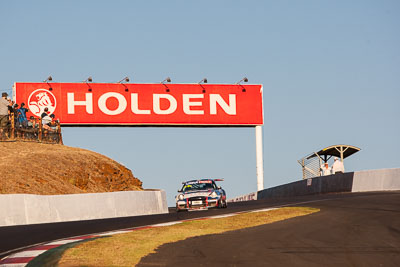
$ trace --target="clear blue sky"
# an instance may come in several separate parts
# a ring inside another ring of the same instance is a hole
[[[195,83],[207,76],[209,83],[234,83],[246,75],[251,83],[264,85],[265,124],[263,128],[265,188],[301,179],[301,168],[297,160],[311,152],[330,145],[343,143],[358,146],[363,150],[348,159],[345,166],[347,171],[400,167],[400,2],[396,1],[182,1],[18,1],[2,0],[0,6],[0,91],[10,91],[14,82],[40,82],[51,74],[56,82],[79,82],[92,75],[95,82],[115,82],[126,76],[130,76],[132,82],[145,83],[159,82],[169,75],[175,83]],[[166,189],[169,205],[174,205],[173,197],[184,179],[209,177],[224,178],[223,186],[230,197],[256,191],[255,139],[254,128],[64,128],[64,140],[66,145],[85,148],[104,154],[127,166],[142,181],[145,188]]]

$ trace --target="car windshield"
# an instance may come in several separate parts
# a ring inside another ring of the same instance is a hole
[[[204,190],[215,189],[214,186],[215,185],[211,182],[204,182],[200,183],[196,182],[190,182],[192,183],[188,183],[183,186],[182,191],[185,192],[199,190]]]

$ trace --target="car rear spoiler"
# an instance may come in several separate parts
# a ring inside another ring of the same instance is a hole
[[[208,180],[220,181],[224,181],[224,179],[210,179]],[[186,182],[182,182],[182,184],[184,184],[188,182],[187,180]],[[193,181],[195,181],[194,179]],[[200,181],[199,179],[198,181]]]

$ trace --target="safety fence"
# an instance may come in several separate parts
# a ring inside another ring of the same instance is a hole
[[[59,121],[57,120],[51,122],[50,125],[44,126],[41,118],[31,118],[23,124],[17,123],[15,119],[14,114],[11,114],[9,123],[6,127],[0,128],[0,141],[31,141],[47,143],[63,144],[62,138],[61,127]]]
[[[302,166],[303,178],[304,179],[306,179],[321,176],[320,167],[321,169],[322,162],[321,158],[315,153],[310,156],[306,157],[305,157],[300,160],[298,160],[299,164]]]

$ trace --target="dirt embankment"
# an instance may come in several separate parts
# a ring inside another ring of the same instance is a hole
[[[119,191],[142,190],[142,183],[139,179],[135,178],[130,170],[106,156],[87,150],[60,145],[50,144],[44,144],[29,142],[0,142],[0,194],[24,193],[29,194],[51,195],[56,194],[93,193]]]

